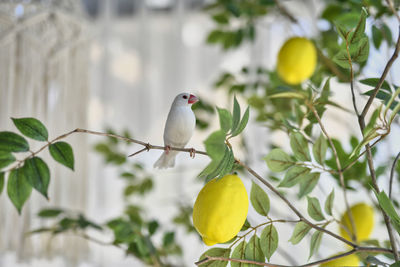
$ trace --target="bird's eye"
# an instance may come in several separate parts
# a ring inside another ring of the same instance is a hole
[[[189,98],[185,95],[182,97],[185,99]]]

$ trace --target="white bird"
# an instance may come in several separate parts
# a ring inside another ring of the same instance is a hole
[[[191,105],[198,101],[197,97],[191,94],[187,93],[181,93],[176,96],[171,106],[165,126],[164,131],[164,144],[166,147],[166,149],[160,157],[154,164],[154,168],[167,168],[175,166],[175,157],[180,152],[176,151],[170,151],[170,147],[184,148],[190,139],[193,133],[195,127],[196,121],[195,116],[191,108]]]

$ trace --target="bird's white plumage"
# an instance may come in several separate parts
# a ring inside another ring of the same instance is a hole
[[[193,133],[195,126],[196,121],[195,116],[190,106],[195,102],[188,101],[191,99],[197,102],[197,98],[192,95],[188,93],[182,93],[176,96],[171,106],[165,126],[164,131],[164,145],[173,147],[184,148],[190,139]],[[175,163],[175,158],[178,153],[177,151],[165,151],[155,163],[154,166],[156,168],[166,168],[173,167]]]

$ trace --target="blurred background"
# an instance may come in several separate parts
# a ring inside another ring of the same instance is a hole
[[[214,83],[222,71],[237,73],[245,66],[263,66],[269,70],[275,67],[277,51],[287,38],[294,35],[312,37],[327,25],[317,17],[324,6],[323,0],[282,1],[284,6],[298,18],[300,24],[294,25],[280,15],[273,12],[256,25],[257,37],[253,43],[246,43],[238,49],[224,52],[218,47],[206,45],[205,40],[215,24],[202,8],[213,1],[201,0],[25,0],[21,1],[1,0],[0,5],[0,129],[15,129],[9,117],[36,117],[49,128],[50,139],[77,128],[104,131],[108,128],[118,133],[128,132],[136,139],[153,144],[162,145],[163,127],[172,101],[179,92],[189,92],[196,95],[207,105],[231,108],[232,99],[222,91],[214,89]],[[112,246],[106,246],[71,235],[51,237],[47,235],[26,236],[25,233],[46,223],[35,215],[44,207],[61,207],[80,212],[102,224],[123,213],[127,197],[122,194],[127,183],[118,177],[120,171],[104,163],[103,158],[94,149],[96,143],[105,141],[103,137],[76,134],[67,138],[74,148],[76,166],[74,172],[56,164],[50,166],[52,177],[48,201],[34,192],[19,216],[4,192],[0,197],[0,266],[143,266],[141,262]],[[173,221],[182,206],[191,206],[203,183],[195,177],[208,164],[208,159],[198,154],[194,160],[186,154],[179,154],[175,168],[166,170],[153,170],[152,165],[162,151],[150,151],[128,159],[128,163],[139,163],[153,178],[152,190],[144,196],[132,199],[143,207],[147,219],[155,218],[165,231],[175,231],[175,240],[181,245],[183,257],[175,260],[177,266],[191,266],[207,248],[196,234],[176,225]],[[275,132],[272,136],[261,124],[250,123],[245,132],[246,149],[238,150],[237,156],[248,159],[254,168],[265,174],[268,170],[261,159],[268,151],[272,139],[279,145],[288,146],[287,137]],[[335,138],[346,137],[350,134],[359,134],[352,121],[340,120],[347,115],[335,109],[324,117],[329,123],[327,129]],[[218,127],[218,116],[204,112],[206,108],[195,113],[210,126],[205,130],[198,128],[188,146],[203,150],[203,141],[212,130]],[[364,71],[366,76],[378,76],[391,53],[384,47],[379,51],[371,48],[371,57]],[[333,82],[332,88],[336,93],[332,96],[337,102],[351,106],[349,86]],[[272,257],[274,262],[293,263],[288,255],[295,249],[289,244],[286,250],[282,250]],[[399,141],[395,138],[382,154],[387,155],[399,150]],[[119,147],[126,156],[142,147],[132,145]],[[110,235],[94,233],[92,234],[105,242],[112,240]],[[318,194],[329,193],[333,183],[326,183]],[[281,201],[271,208],[276,214],[280,214]],[[352,197],[353,201],[362,200],[364,195],[355,193]],[[400,76],[389,76],[395,84],[400,84]],[[289,229],[281,239],[287,241],[292,233]],[[308,256],[298,252],[300,263]],[[387,19],[388,26],[396,27],[393,20]],[[396,62],[391,74],[400,71]],[[52,161],[46,151],[42,156]],[[240,98],[243,108],[247,103]],[[258,221],[255,214],[250,220]],[[246,179],[246,186],[250,185],[250,179]],[[379,236],[379,228],[373,234]],[[345,207],[337,206],[340,212]]]

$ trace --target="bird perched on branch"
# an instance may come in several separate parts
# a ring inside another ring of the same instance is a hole
[[[154,167],[159,169],[173,167],[175,164],[175,157],[179,152],[170,150],[171,147],[184,148],[190,139],[193,133],[195,127],[196,121],[195,116],[191,108],[191,105],[198,101],[197,97],[191,94],[187,93],[181,93],[176,96],[171,106],[165,126],[164,131],[164,144],[167,148],[165,150],[158,160],[154,163]]]

